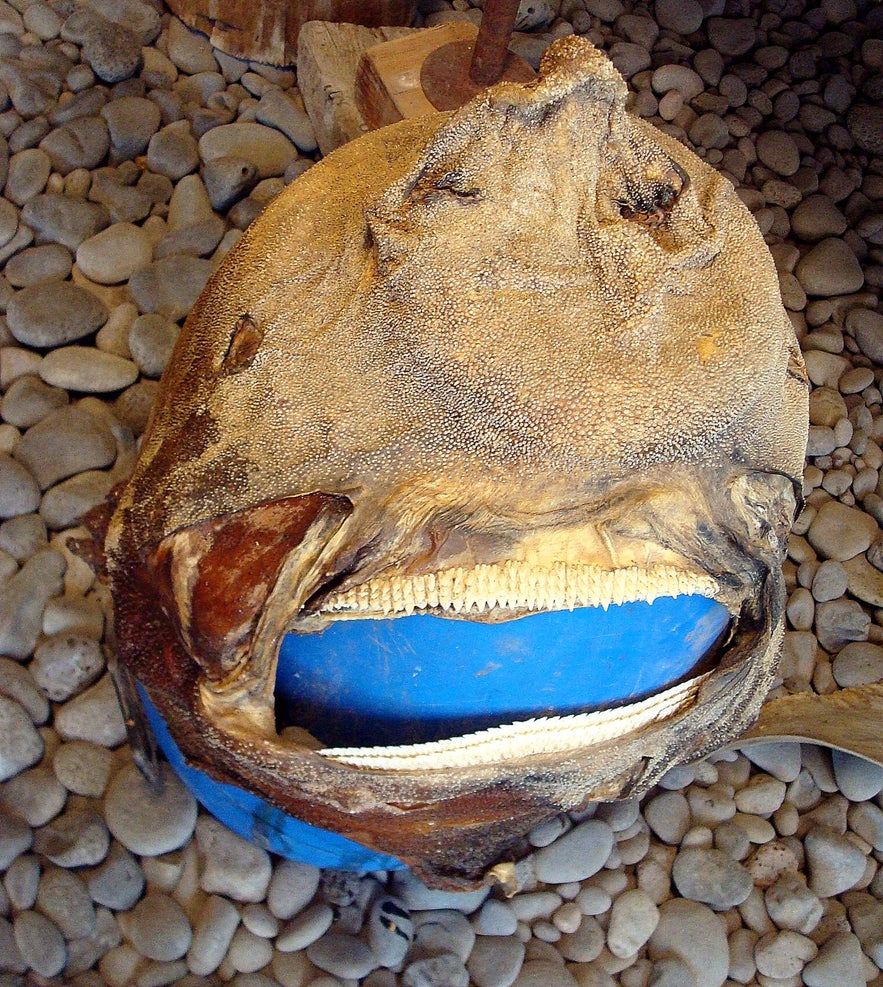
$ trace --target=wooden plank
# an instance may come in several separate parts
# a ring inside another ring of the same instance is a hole
[[[355,78],[355,101],[365,121],[374,129],[405,119],[436,112],[435,108],[425,96],[421,83],[421,68],[428,55],[449,43],[474,40],[478,32],[472,23],[457,21],[447,23],[372,47],[362,55]]]
[[[421,33],[419,29],[399,28],[369,28],[358,25],[313,21],[304,25],[300,32],[298,44],[298,86],[317,135],[318,143],[323,155],[370,130],[355,100],[354,90],[357,67],[363,54],[376,45],[405,36]]]
[[[410,24],[416,12],[416,0],[259,0],[169,0],[168,7],[187,25],[208,35],[212,45],[233,56],[278,65],[292,65],[296,58],[299,32],[306,21],[319,20],[350,22],[370,27]]]

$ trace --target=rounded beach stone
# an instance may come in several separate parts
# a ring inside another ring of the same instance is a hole
[[[100,798],[104,794],[111,771],[114,756],[107,749],[84,741],[73,741],[61,744],[54,754],[52,764],[54,773],[60,782],[72,793],[91,798]]]
[[[36,682],[52,702],[63,702],[84,689],[98,678],[104,670],[105,661],[99,642],[86,634],[63,633],[47,638],[36,648],[30,668]]]
[[[330,906],[323,902],[317,902],[296,915],[276,938],[276,948],[284,952],[291,952],[303,949],[320,938],[329,929],[334,918],[334,914]]]
[[[109,224],[109,212],[103,205],[86,201],[62,194],[51,193],[37,196],[26,203],[22,210],[22,219],[35,233],[39,240],[62,244],[74,252],[80,243]]]
[[[806,197],[794,210],[791,215],[791,229],[796,236],[812,243],[828,237],[838,237],[847,229],[847,219],[833,201],[826,195],[819,193]]]
[[[252,844],[230,831],[219,822],[209,817],[201,817],[196,826],[196,839],[199,850],[204,859],[204,866],[199,884],[205,892],[222,894],[241,902],[262,901],[266,894],[272,871],[271,860],[266,851]]]
[[[14,909],[20,911],[32,908],[35,902],[40,880],[41,868],[40,861],[34,855],[25,854],[16,858],[7,868],[3,880],[3,886]],[[0,956],[2,956],[2,946],[0,946]]]
[[[769,130],[762,133],[757,137],[756,144],[757,153],[761,162],[778,174],[787,177],[795,174],[800,166],[800,152],[794,139],[789,133],[779,130]]]
[[[86,393],[106,393],[123,390],[137,380],[139,373],[137,365],[131,360],[91,347],[77,346],[65,346],[53,350],[45,356],[40,366],[40,376],[47,384],[68,390]]]
[[[167,763],[161,765],[163,777],[163,791],[156,794],[134,764],[128,764],[115,775],[107,792],[104,804],[105,817],[111,833],[129,850],[142,856],[156,856],[176,849],[184,844],[193,834],[197,816],[197,805],[195,800]]]
[[[26,852],[32,845],[33,835],[30,827],[24,819],[17,815],[11,815],[0,808],[0,869],[5,870],[22,854]]]
[[[39,761],[43,753],[43,741],[26,710],[19,703],[7,696],[0,694],[0,781],[5,781]]]
[[[607,933],[607,947],[614,956],[625,958],[635,954],[649,939],[659,922],[659,911],[656,904],[645,891],[635,888],[624,892],[615,899],[610,915],[610,921]]]
[[[132,159],[145,152],[151,137],[159,128],[161,120],[160,109],[153,100],[134,95],[128,95],[111,101],[102,108],[101,115],[107,123],[112,147],[117,159]]]
[[[832,672],[837,683],[843,688],[865,685],[883,680],[883,647],[867,642],[854,642],[843,647],[832,662]]]
[[[794,272],[801,285],[809,296],[823,296],[847,294],[859,291],[864,283],[864,276],[860,263],[852,249],[844,240],[834,237],[830,237],[821,241],[800,259]]]
[[[123,847],[114,840],[104,861],[88,873],[87,884],[91,898],[97,904],[119,911],[127,911],[141,898],[145,883],[144,874],[139,862]]]
[[[57,976],[64,968],[67,958],[67,948],[63,935],[56,925],[48,918],[35,911],[28,910],[19,913],[14,920],[13,929],[16,946],[25,964],[39,976],[49,978]]]
[[[85,740],[110,748],[118,746],[126,737],[126,731],[115,690],[109,674],[105,674],[93,685],[57,709],[54,724],[58,734],[66,740]]]
[[[477,987],[509,987],[516,979],[522,967],[525,954],[525,945],[514,936],[481,936],[476,942],[470,954],[466,965],[472,982]]]
[[[823,504],[814,517],[806,536],[813,548],[823,557],[841,562],[852,558],[868,549],[877,536],[879,529],[874,518],[860,510],[845,505],[837,501],[831,500]]]
[[[655,796],[646,804],[644,812],[645,820],[655,834],[665,843],[676,845],[680,843],[690,826],[690,810],[687,798],[679,791],[666,791]]]
[[[151,170],[174,181],[178,180],[196,169],[200,161],[197,143],[191,132],[189,120],[181,120],[170,124],[159,131],[150,138],[147,154],[147,162]]]
[[[40,490],[32,474],[22,465],[3,453],[0,457],[0,518],[6,519],[35,511],[40,504]]]
[[[281,131],[301,152],[308,154],[318,150],[318,143],[313,125],[302,103],[290,97],[278,89],[270,89],[262,96],[256,111],[256,121]]]
[[[199,139],[199,156],[206,163],[220,157],[239,157],[252,162],[257,167],[259,178],[264,178],[283,175],[288,165],[299,157],[298,150],[286,136],[278,130],[255,122],[239,122],[212,128]]]
[[[44,190],[52,168],[51,160],[46,152],[37,148],[30,148],[18,152],[9,159],[8,174],[5,186],[6,197],[19,206],[23,206]]]
[[[279,860],[274,869],[267,895],[267,904],[273,915],[282,920],[286,920],[300,912],[311,902],[317,891],[321,874],[320,869],[312,865],[290,860]]]
[[[266,939],[253,933],[243,924],[238,927],[231,941],[225,961],[236,970],[245,973],[254,973],[269,963],[273,955],[273,944]]]
[[[128,342],[130,352],[142,373],[147,377],[156,378],[160,376],[168,362],[180,332],[179,326],[159,314],[146,314],[135,319],[129,331]]]
[[[845,322],[846,328],[854,337],[863,353],[878,363],[883,363],[883,315],[870,309],[857,307],[850,310],[847,314]]]
[[[138,951],[149,959],[165,962],[180,959],[187,951],[191,942],[192,930],[186,914],[180,904],[166,894],[148,893],[127,915],[127,936]]]
[[[533,856],[534,869],[537,879],[546,883],[557,884],[584,880],[596,873],[603,867],[613,847],[614,835],[610,826],[601,820],[590,819],[580,824],[550,845],[537,850]]]
[[[48,155],[55,171],[65,175],[78,168],[92,169],[99,165],[109,150],[109,137],[106,122],[99,116],[88,116],[74,119],[69,123],[50,131],[40,144],[40,148]]]
[[[677,889],[685,898],[710,905],[713,909],[722,910],[736,906],[745,901],[753,887],[753,881],[747,869],[722,851],[697,847],[689,847],[679,852],[672,865],[672,878]]]
[[[235,905],[225,898],[215,895],[210,895],[198,913],[191,943],[187,956],[188,969],[197,976],[206,977],[213,973],[223,961],[240,921],[240,915]]]
[[[34,851],[43,855],[60,867],[71,868],[99,864],[105,857],[109,847],[109,835],[103,819],[96,811],[86,807],[67,809],[63,815],[58,816],[36,832],[34,843]]]
[[[817,956],[803,970],[801,974],[803,983],[807,987],[863,987],[867,982],[864,972],[864,965],[861,945],[857,937],[848,931],[840,931],[831,936],[821,947]]]
[[[39,911],[54,922],[66,939],[72,940],[83,938],[92,934],[96,925],[96,913],[85,882],[82,877],[72,871],[53,866],[45,869],[40,879],[36,900],[36,906]]]
[[[372,907],[368,918],[367,927],[368,942],[377,964],[387,968],[395,968],[404,960],[413,939],[414,924],[410,914],[400,899],[387,895],[379,898]]]
[[[808,936],[814,930],[823,914],[823,906],[818,896],[809,890],[802,874],[790,872],[781,875],[764,893],[764,900],[769,916],[780,929],[790,929]]]
[[[82,338],[98,330],[108,318],[108,311],[102,302],[90,292],[76,285],[66,282],[36,285],[22,290],[14,295],[7,305],[7,320],[10,331],[17,340],[25,345],[43,348],[60,346]]]
[[[62,591],[63,587],[62,577],[66,567],[65,557],[51,548],[39,552],[27,559],[22,568],[5,582],[0,599],[0,653],[24,660],[33,651],[42,628],[43,611],[48,600]]]
[[[654,9],[654,13],[659,26],[683,35],[691,34],[701,27],[704,15],[702,5],[696,0],[657,0]]]
[[[834,749],[831,753],[834,773],[840,792],[852,802],[862,802],[871,799],[883,790],[883,767],[865,759]]]
[[[833,897],[853,887],[865,871],[865,857],[861,850],[849,840],[825,826],[815,825],[807,832],[804,840],[809,876],[809,889],[821,897]]]
[[[258,166],[246,158],[230,155],[223,155],[206,162],[203,172],[203,178],[213,210],[225,211],[252,189],[258,181]]]
[[[159,313],[174,322],[187,315],[192,308],[214,268],[212,261],[186,256],[174,256],[155,261],[135,273],[129,281],[129,289],[132,299],[142,313]]]
[[[130,223],[116,223],[81,243],[77,250],[76,257],[79,268],[89,279],[100,284],[115,284],[128,280],[134,272],[149,264],[152,259],[153,247],[149,237],[142,228]]]
[[[852,107],[847,116],[847,126],[851,135],[860,148],[872,154],[879,155],[883,154],[883,107],[864,104],[859,104]]]
[[[61,282],[71,273],[72,259],[69,250],[60,244],[44,244],[23,250],[8,260],[5,269],[6,277],[13,286],[23,288],[49,282]]]
[[[328,933],[307,948],[307,954],[312,963],[320,969],[342,979],[357,980],[364,977],[379,965],[368,945],[353,936],[342,933]]]
[[[796,976],[803,968],[807,961],[812,960],[819,950],[813,940],[791,930],[768,933],[759,940],[755,948],[754,956],[758,972],[765,976],[780,979]]]
[[[49,527],[56,530],[71,527],[77,524],[88,510],[102,503],[107,496],[115,481],[113,475],[104,471],[86,471],[64,481],[47,491],[40,506],[40,515]]]
[[[700,903],[679,898],[673,898],[660,905],[660,921],[649,942],[649,957],[654,961],[670,955],[681,959],[693,973],[697,984],[703,987],[722,987],[727,977],[729,966],[729,951],[726,934],[726,924],[711,909]]]

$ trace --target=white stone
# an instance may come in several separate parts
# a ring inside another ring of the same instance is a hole
[[[558,884],[574,881],[582,881],[596,873],[603,867],[613,847],[614,837],[612,828],[601,820],[590,819],[581,823],[572,830],[548,846],[540,849],[533,856],[534,868],[537,878],[545,883]]]
[[[693,973],[697,984],[703,987],[722,987],[727,977],[729,966],[729,952],[724,921],[705,905],[674,897],[660,906],[660,921],[650,940],[649,957],[655,960],[670,955],[680,958]]]
[[[196,800],[167,763],[163,762],[161,768],[163,779],[162,792],[156,793],[134,763],[127,764],[113,778],[106,796],[104,806],[108,827],[116,838],[133,853],[148,856],[155,856],[177,849],[193,835],[197,814]]]
[[[607,947],[613,955],[622,958],[629,957],[642,948],[654,931],[659,921],[659,910],[647,893],[638,888],[626,891],[614,901],[607,933]]]
[[[262,901],[265,897],[272,873],[271,859],[266,851],[250,843],[210,817],[201,817],[196,824],[196,838],[199,851],[205,862],[199,884],[205,892],[221,894],[241,902]]]

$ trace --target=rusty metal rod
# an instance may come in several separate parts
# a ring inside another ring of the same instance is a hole
[[[505,62],[518,11],[520,0],[485,0],[485,4],[478,35],[476,40],[469,72],[470,79],[476,84],[482,86],[490,86],[499,81],[502,76]]]

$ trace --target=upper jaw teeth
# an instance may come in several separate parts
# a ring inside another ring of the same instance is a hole
[[[330,595],[322,604],[320,612],[342,618],[398,617],[429,610],[446,614],[480,614],[496,609],[519,611],[561,610],[595,606],[604,607],[639,601],[652,602],[655,598],[688,595],[716,596],[720,586],[712,576],[667,564],[605,568],[597,565],[556,562],[540,565],[526,562],[506,561],[467,568],[455,567],[428,574],[409,575],[382,573],[362,584]]]

